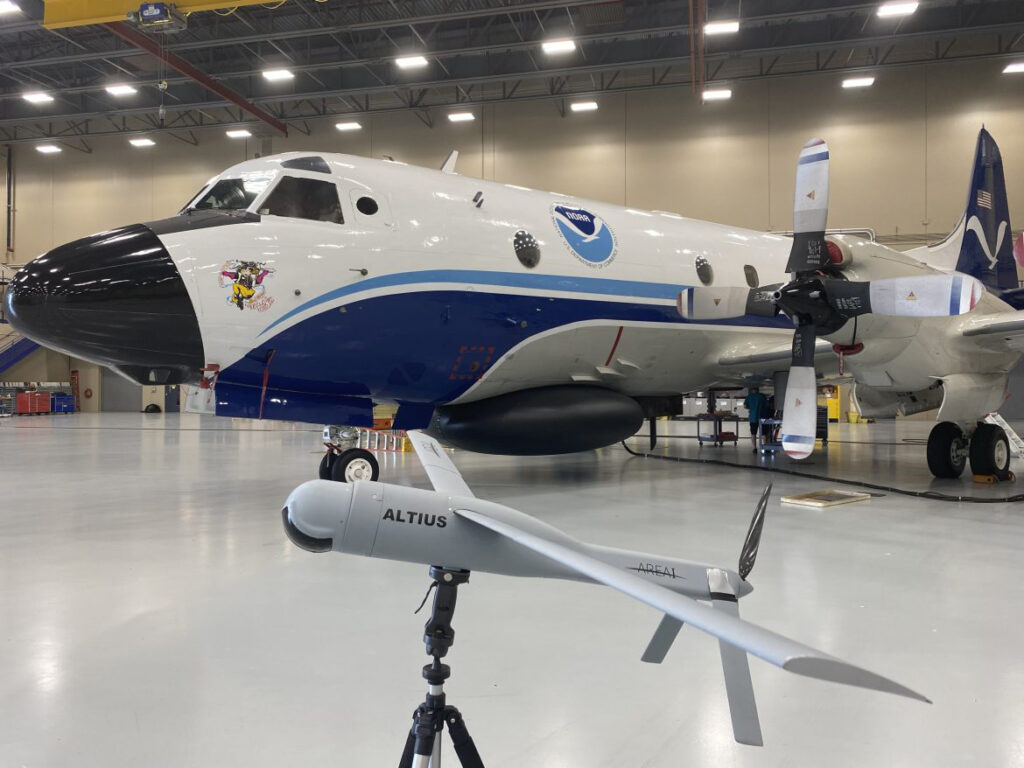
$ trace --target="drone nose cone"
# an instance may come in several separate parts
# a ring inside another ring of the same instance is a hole
[[[741,579],[739,582],[738,587],[736,591],[738,599],[746,595],[750,594],[753,590],[753,586],[747,581]]]
[[[81,238],[51,250],[26,265],[11,281],[4,300],[10,323],[25,336],[61,352],[114,368],[140,383],[172,384],[198,381],[205,358],[196,314],[181,275],[157,236],[145,225],[137,224]]]

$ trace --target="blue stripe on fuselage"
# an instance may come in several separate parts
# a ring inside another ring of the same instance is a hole
[[[270,358],[269,385],[277,390],[435,404],[448,402],[462,394],[505,353],[526,339],[549,330],[584,321],[645,322],[673,325],[685,324],[674,304],[646,304],[568,297],[523,295],[446,289],[390,294],[353,300],[343,307],[320,311],[279,332],[220,373],[219,380],[261,388],[266,361]],[[746,317],[716,322],[715,326],[791,327],[786,319]]]
[[[690,286],[589,277],[576,277],[555,275],[511,273],[480,270],[463,270],[447,269],[395,273],[371,278],[330,290],[287,312],[269,325],[261,332],[261,336],[292,317],[314,307],[348,295],[380,288],[435,283],[462,283],[480,285],[512,287],[586,294],[675,300],[679,293]]]

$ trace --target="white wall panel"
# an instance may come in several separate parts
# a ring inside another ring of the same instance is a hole
[[[832,227],[872,226],[882,235],[949,231],[962,211],[977,130],[985,123],[999,142],[1006,162],[1012,217],[1018,230],[1024,225],[1024,79],[1002,76],[1000,62],[980,61],[881,71],[872,89],[842,90],[840,74],[734,83],[732,101],[704,105],[687,87],[603,95],[598,112],[560,114],[556,101],[508,102],[472,107],[478,119],[470,123],[450,124],[444,110],[433,110],[433,128],[409,112],[358,116],[364,130],[344,134],[333,128],[337,118],[309,122],[310,136],[293,130],[291,137],[272,139],[272,151],[305,150],[336,151],[438,167],[451,148],[460,150],[459,173],[760,229],[790,228],[795,157],[805,140],[819,134],[832,148]],[[157,147],[135,150],[124,137],[91,138],[92,155],[68,149],[56,156],[43,156],[26,144],[15,145],[17,204],[15,261],[22,262],[63,241],[114,226],[172,215],[210,176],[260,150],[261,139],[231,140],[219,128],[197,131],[198,147],[157,133]]]

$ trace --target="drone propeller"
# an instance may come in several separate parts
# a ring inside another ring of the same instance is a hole
[[[733,644],[720,640],[719,647],[735,740],[744,744],[759,746],[763,743],[747,652]],[[772,488],[770,483],[764,490],[752,518],[739,558],[738,575],[745,582],[755,562],[765,519],[765,513]],[[709,596],[713,609],[739,619],[738,598],[725,570],[710,567],[707,571]],[[661,664],[684,623],[665,613],[642,657],[644,662]]]
[[[900,317],[932,317],[961,315],[972,310],[982,295],[983,285],[974,278],[957,272],[950,275],[929,274],[864,281],[851,281],[827,277],[823,272],[829,261],[825,232],[828,211],[829,149],[822,139],[812,139],[801,151],[797,164],[794,209],[794,235],[786,269],[792,277],[788,284],[749,289],[697,287],[683,289],[676,302],[681,316],[690,321],[729,319],[745,315],[771,317],[781,310],[796,326],[792,347],[792,358],[783,411],[782,444],[787,455],[800,460],[810,455],[815,444],[816,404],[815,344],[818,334],[835,332],[849,319],[865,314]]]

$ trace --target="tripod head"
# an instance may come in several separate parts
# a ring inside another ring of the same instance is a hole
[[[439,566],[430,566],[429,573],[434,580],[433,586],[435,590],[430,616],[424,627],[424,641],[427,653],[434,658],[432,665],[424,670],[431,669],[440,670],[443,665],[438,661],[444,657],[453,643],[455,634],[451,624],[456,604],[458,585],[468,583],[470,574],[469,570],[449,569]]]

